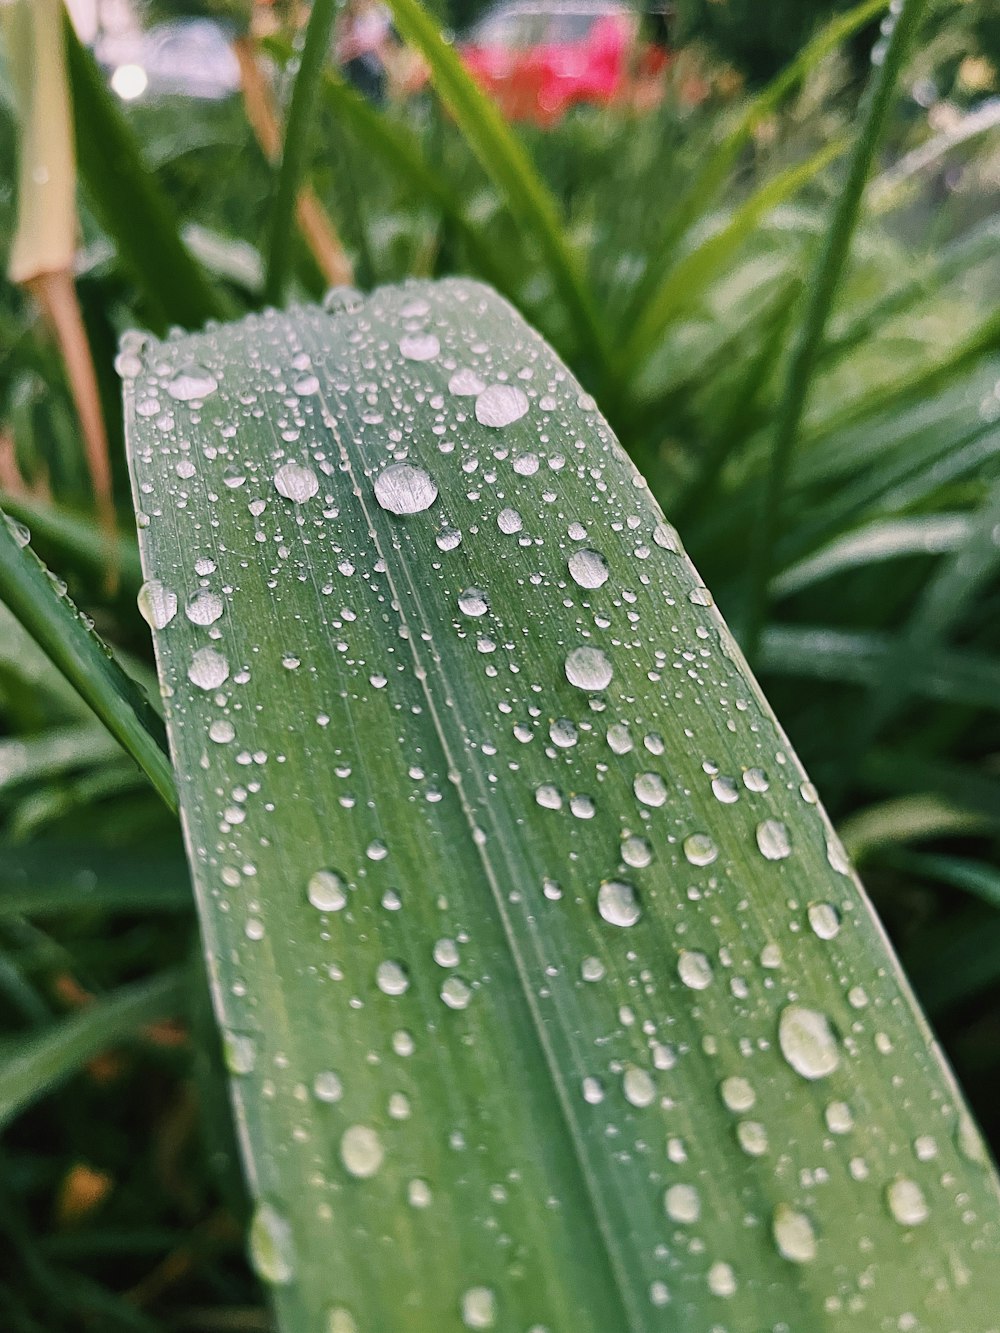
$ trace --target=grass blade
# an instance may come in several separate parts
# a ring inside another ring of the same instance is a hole
[[[4,1126],[40,1096],[78,1071],[83,1065],[110,1047],[134,1038],[148,1025],[183,1011],[185,1003],[185,978],[183,973],[166,972],[148,981],[133,984],[95,1002],[86,1008],[37,1035],[5,1043],[0,1068],[0,1126]]]
[[[192,901],[185,863],[175,848],[144,847],[141,868],[122,857],[120,849],[95,848],[93,843],[46,843],[28,846],[4,846],[0,858],[0,916],[63,916],[77,911],[130,912],[144,915],[151,912],[180,913],[190,911]]]
[[[776,541],[781,528],[783,500],[791,461],[833,303],[858,221],[865,187],[903,65],[927,7],[927,0],[903,0],[872,88],[870,100],[853,149],[846,180],[830,219],[825,241],[817,259],[801,330],[792,352],[784,390],[778,409],[766,488],[751,552],[743,640],[751,661],[756,653],[766,614]]]
[[[67,597],[58,595],[48,572],[24,541],[23,536],[0,513],[0,598],[128,753],[133,757],[170,807],[176,808],[176,795],[159,716]]]
[[[136,139],[109,91],[89,51],[81,44],[67,15],[64,28],[76,131],[78,166],[98,218],[119,251],[148,303],[146,316],[161,333],[171,323],[190,328],[202,326],[208,319],[225,317],[227,307],[183,245],[172,207],[154,177],[145,169]]]
[[[294,211],[299,188],[307,163],[314,106],[330,44],[332,28],[337,9],[337,0],[314,0],[309,16],[298,72],[295,79],[285,129],[277,184],[271,212],[266,264],[265,300],[279,305],[284,297],[291,261],[294,236]]]
[[[587,1333],[700,1333],[720,1320],[735,1329],[826,1324],[830,1291],[853,1291],[865,1267],[851,1222],[861,1209],[881,1280],[864,1294],[866,1322],[877,1329],[915,1306],[930,1328],[986,1328],[997,1240],[997,1188],[953,1087],[830,827],[711,600],[632,466],[565,367],[501,300],[476,284],[456,281],[383,290],[350,310],[299,309],[148,347],[125,396],[134,492],[155,515],[139,535],[145,572],[206,609],[154,631],[196,894],[256,1207],[250,1246],[283,1328],[558,1329]],[[215,386],[196,410],[181,402],[166,433],[135,408],[195,364]],[[846,992],[863,984],[893,1051],[883,1054]],[[940,1139],[932,1169],[914,1158],[909,1145],[933,1123]],[[841,1101],[863,1111],[846,1138],[828,1128],[851,1117]],[[848,1163],[862,1152],[870,1175],[861,1188]],[[182,455],[199,463],[181,482],[175,466]],[[822,1190],[809,1164],[826,1163]]]
[[[606,373],[610,357],[608,339],[578,259],[566,241],[555,200],[533,166],[529,156],[493,102],[479,88],[452,47],[444,39],[435,22],[418,0],[387,0],[400,35],[421,54],[429,67],[432,83],[488,176],[492,179],[516,219],[537,244],[560,297],[578,333],[584,354],[596,374]]]

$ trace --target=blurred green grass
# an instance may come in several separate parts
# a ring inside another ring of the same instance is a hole
[[[868,887],[994,1149],[1000,1142],[1000,1115],[993,1092],[1000,1069],[1000,578],[996,498],[1000,464],[995,181],[1000,149],[995,135],[970,143],[909,183],[889,209],[862,218],[788,483],[770,615],[758,665],[765,691],[857,855]],[[548,134],[526,127],[518,135],[562,215],[567,247],[592,293],[604,344],[625,348],[654,277],[681,273],[667,316],[614,374],[562,300],[550,260],[448,115],[425,94],[401,108],[373,114],[337,85],[321,91],[308,175],[341,231],[363,288],[416,275],[474,272],[494,281],[549,337],[595,394],[673,520],[729,619],[739,621],[751,534],[765,484],[769,430],[823,223],[843,179],[843,163],[826,164],[755,218],[757,194],[852,128],[857,80],[834,55],[747,137],[717,194],[702,200],[689,228],[678,224],[678,205],[741,107],[708,78],[706,100],[689,105],[682,62],[659,109],[643,117],[579,109]],[[161,1025],[94,1062],[9,1125],[0,1146],[0,1235],[16,1261],[17,1279],[0,1290],[0,1323],[11,1330],[265,1328],[239,1237],[242,1197],[211,1020],[193,967],[190,1029]],[[7,615],[0,619],[0,1027],[11,1042],[50,1032],[60,1017],[90,1013],[86,999],[188,965],[193,930],[177,828],[129,761],[109,746],[80,703]],[[106,591],[70,395],[56,354],[22,292],[0,282],[0,479],[9,511],[32,526],[35,544],[109,641],[148,666],[148,635],[135,610],[136,581],[113,354],[123,329],[164,322],[156,303],[172,295],[142,280],[99,199],[84,186],[78,284],[110,429],[124,546],[119,590]],[[125,118],[221,309],[259,305],[274,179],[236,98],[215,105],[171,100],[128,107]],[[952,59],[953,35],[945,24],[909,70],[882,160],[886,166],[935,131],[908,91]],[[12,232],[14,125],[8,101],[0,96],[0,237]],[[294,296],[319,297],[322,283],[296,238],[291,255]]]

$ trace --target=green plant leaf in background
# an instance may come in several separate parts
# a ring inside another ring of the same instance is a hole
[[[256,1208],[249,1246],[284,1329],[648,1333],[920,1329],[930,1333],[986,1333],[997,1326],[998,1187],[977,1134],[813,791],[676,537],[590,400],[541,339],[486,288],[452,281],[390,289],[154,344],[124,366],[127,428],[145,574],[160,595],[154,637],[207,958]],[[172,407],[172,425],[149,413],[154,402]]]

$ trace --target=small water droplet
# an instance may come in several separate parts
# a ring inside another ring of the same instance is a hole
[[[408,990],[410,983],[410,979],[406,969],[401,963],[395,960],[383,960],[376,969],[376,981],[379,989],[385,994],[391,996],[399,996]]]
[[[706,866],[713,863],[718,857],[718,850],[712,839],[707,834],[697,833],[684,838],[683,849],[685,857],[690,864],[699,867]]]
[[[708,1271],[707,1282],[710,1292],[714,1295],[721,1298],[728,1298],[734,1295],[737,1289],[737,1284],[734,1271],[731,1265],[725,1262],[720,1261],[712,1264]]]
[[[517,387],[503,384],[494,384],[482,390],[476,397],[475,414],[478,421],[483,425],[494,428],[503,428],[523,417],[528,411],[528,400],[524,392]]]
[[[456,396],[470,396],[479,394],[486,388],[485,383],[472,369],[463,368],[455,371],[451,376],[448,383],[449,391]]]
[[[464,979],[458,976],[452,975],[443,984],[440,991],[440,997],[447,1007],[454,1010],[464,1010],[470,1003],[472,996],[472,989]]]
[[[461,612],[469,617],[479,617],[487,613],[489,609],[489,603],[486,593],[481,589],[474,587],[469,587],[459,594],[458,605]]]
[[[346,1308],[338,1306],[330,1308],[327,1312],[323,1333],[358,1333],[358,1327],[354,1318]]]
[[[837,1040],[826,1015],[816,1010],[794,1004],[784,1008],[780,1015],[778,1032],[780,1048],[789,1065],[804,1078],[814,1080],[828,1076],[838,1067],[840,1058]]]
[[[641,918],[641,906],[635,888],[628,882],[613,880],[600,885],[597,897],[597,905],[600,916],[610,924],[621,927],[631,927]]]
[[[321,1071],[315,1075],[313,1082],[313,1092],[317,1100],[326,1103],[335,1103],[341,1099],[343,1091],[342,1081],[337,1074],[332,1071]]]
[[[571,650],[565,661],[565,674],[570,683],[581,690],[593,692],[604,690],[610,683],[613,676],[612,665],[603,651],[595,647],[584,645]]]
[[[807,910],[809,922],[815,934],[820,938],[826,940],[833,939],[839,932],[841,923],[839,913],[833,905],[827,902],[811,903]]]
[[[400,354],[405,359],[417,362],[429,361],[437,357],[440,351],[440,344],[438,339],[435,335],[428,333],[405,335],[398,343]]]
[[[930,1210],[922,1190],[916,1182],[908,1178],[898,1177],[889,1184],[886,1190],[886,1200],[892,1216],[900,1225],[909,1226],[920,1225],[928,1219]]]
[[[637,775],[633,782],[633,790],[636,797],[644,806],[655,808],[663,806],[667,799],[668,794],[666,785],[661,775],[654,772],[645,772]]]
[[[700,990],[705,989],[712,983],[713,973],[711,962],[703,952],[692,950],[682,950],[679,955],[677,964],[678,974],[682,982],[691,989]]]
[[[518,511],[510,507],[502,509],[497,517],[497,524],[501,532],[507,535],[513,535],[521,531],[523,524],[522,517]]]
[[[697,1189],[689,1184],[674,1184],[667,1189],[664,1196],[664,1207],[668,1217],[679,1224],[692,1224],[700,1218],[701,1202]]]
[[[422,468],[406,463],[389,464],[375,479],[374,488],[376,499],[384,510],[399,516],[414,514],[428,509],[438,497],[438,488],[429,474]]]
[[[463,1294],[461,1302],[461,1311],[463,1323],[470,1329],[488,1329],[494,1327],[497,1315],[497,1304],[495,1294],[490,1288],[483,1286],[475,1286],[470,1288]]]
[[[277,468],[273,478],[275,487],[279,494],[297,504],[303,504],[318,493],[319,483],[317,476],[310,467],[293,461],[288,461]]]
[[[737,1138],[741,1148],[750,1156],[760,1156],[767,1152],[768,1146],[768,1139],[765,1127],[760,1122],[749,1120],[739,1121],[736,1128]]]
[[[626,1100],[633,1106],[637,1108],[644,1108],[652,1105],[656,1098],[656,1088],[652,1078],[646,1070],[636,1066],[628,1066],[623,1076],[623,1090]]]
[[[173,619],[176,614],[178,606],[177,594],[160,580],[153,579],[142,584],[137,597],[138,608],[143,618],[150,627],[157,630],[165,628]]]
[[[217,594],[207,589],[200,589],[189,598],[185,608],[185,615],[190,622],[202,626],[211,625],[220,619],[224,611],[224,604],[222,598]]]

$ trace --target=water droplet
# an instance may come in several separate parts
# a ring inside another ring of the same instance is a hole
[[[302,504],[317,494],[319,487],[318,478],[310,467],[293,461],[288,461],[277,468],[273,479],[275,487],[279,494],[297,504]]]
[[[720,1092],[724,1103],[729,1110],[735,1113],[741,1113],[752,1108],[756,1100],[756,1095],[752,1086],[746,1078],[739,1076],[730,1076],[724,1080],[720,1086]]]
[[[369,1126],[356,1124],[347,1128],[342,1135],[340,1145],[340,1154],[342,1162],[349,1173],[358,1178],[368,1178],[376,1174],[383,1162],[385,1153],[379,1134]]]
[[[600,1079],[594,1076],[587,1076],[582,1081],[581,1090],[584,1101],[589,1105],[597,1105],[603,1102],[605,1095],[605,1089]]]
[[[440,351],[440,344],[438,339],[435,335],[426,333],[403,336],[399,341],[399,349],[401,356],[405,359],[417,362],[429,361],[437,357]]]
[[[354,1318],[346,1308],[337,1306],[327,1310],[325,1325],[322,1333],[358,1333],[358,1327]]]
[[[314,395],[319,391],[320,383],[317,377],[313,374],[307,374],[297,379],[293,384],[293,389],[296,394],[301,397],[306,397]]]
[[[476,397],[475,414],[478,421],[483,425],[495,428],[503,428],[523,417],[528,411],[528,400],[523,391],[514,386],[499,384],[494,384],[481,391]]]
[[[342,876],[333,870],[321,869],[312,874],[307,886],[308,901],[321,912],[334,912],[342,910],[347,902],[347,885]]]
[[[669,524],[661,521],[653,530],[653,540],[656,545],[671,552],[677,552],[680,548],[679,538],[675,529]]]
[[[462,537],[461,532],[455,529],[449,528],[438,533],[435,539],[436,544],[441,551],[448,552],[457,548],[461,543]]]
[[[582,979],[587,982],[596,982],[602,980],[606,974],[605,966],[599,958],[592,956],[588,956],[581,961],[580,970]]]
[[[472,370],[465,367],[454,372],[449,379],[448,386],[450,392],[457,396],[470,396],[480,394],[485,388],[485,382]]]
[[[255,1209],[249,1232],[249,1250],[252,1266],[259,1277],[268,1284],[281,1285],[290,1282],[294,1275],[294,1256],[291,1227],[286,1218],[269,1202],[261,1202]]]
[[[587,589],[595,589],[607,582],[610,572],[604,556],[596,550],[584,548],[576,551],[569,557],[568,564],[569,573],[578,585]]]
[[[654,772],[646,772],[636,775],[633,784],[633,790],[636,797],[643,805],[654,808],[663,806],[667,799],[668,794],[666,785],[662,776]]]
[[[456,942],[448,937],[437,940],[433,948],[433,959],[439,966],[449,968],[458,966],[460,959],[459,952]]]
[[[563,800],[562,794],[557,787],[551,784],[541,784],[535,791],[536,803],[544,809],[557,810],[562,808]]]
[[[606,882],[600,886],[597,897],[597,905],[600,916],[610,924],[621,927],[631,927],[641,918],[641,907],[635,888],[627,882],[614,880]]]
[[[839,932],[841,923],[839,913],[833,905],[827,902],[811,903],[807,910],[809,922],[815,934],[820,938],[826,940],[833,939]]]
[[[201,589],[193,594],[186,604],[185,613],[188,620],[197,625],[206,626],[213,624],[223,616],[224,606],[222,598],[217,594],[207,589]]]
[[[317,1100],[326,1103],[335,1103],[341,1099],[343,1091],[341,1079],[332,1071],[321,1071],[315,1075],[313,1082],[313,1092]]]
[[[576,726],[569,718],[558,718],[551,723],[549,729],[549,737],[557,747],[565,749],[574,747],[578,740],[578,732]]]
[[[513,535],[521,531],[523,524],[522,517],[518,511],[510,507],[502,509],[497,517],[497,524],[501,532],[507,535]]]
[[[708,1271],[707,1282],[710,1292],[717,1297],[726,1298],[733,1296],[738,1288],[734,1272],[730,1264],[721,1261],[712,1264]]]
[[[497,1304],[494,1292],[485,1286],[475,1286],[470,1288],[463,1294],[461,1302],[461,1311],[463,1323],[470,1329],[488,1329],[494,1327],[497,1314]]]
[[[898,1177],[889,1184],[886,1190],[886,1200],[892,1216],[900,1225],[915,1226],[923,1223],[929,1218],[930,1210],[922,1190],[916,1182],[908,1178]]]
[[[154,579],[142,584],[137,597],[138,608],[143,618],[150,627],[157,630],[165,628],[173,619],[177,612],[178,600],[176,593],[161,581]]]
[[[565,673],[570,683],[581,690],[594,692],[604,690],[610,683],[613,676],[612,665],[603,651],[595,647],[584,645],[571,650],[565,661]]]
[[[825,1109],[824,1116],[827,1127],[831,1133],[844,1134],[850,1132],[854,1125],[854,1116],[848,1104],[842,1101],[833,1101]]]
[[[804,1078],[814,1080],[828,1076],[838,1067],[840,1058],[837,1040],[825,1014],[793,1003],[782,1010],[779,1020],[779,1046],[789,1065]]]
[[[713,978],[713,972],[711,964],[708,958],[703,952],[692,950],[683,950],[679,953],[677,966],[678,974],[683,983],[691,989],[700,990],[706,989],[711,983]]]
[[[429,474],[422,468],[406,463],[389,464],[377,477],[374,484],[375,496],[380,506],[385,510],[396,515],[411,515],[428,509],[438,497],[438,488]]]
[[[458,598],[458,605],[461,612],[469,617],[478,617],[488,613],[489,605],[487,595],[483,590],[476,587],[470,587],[461,592]]]
[[[212,373],[201,365],[191,364],[181,368],[165,386],[169,396],[178,401],[204,400],[218,389],[218,381]]]
[[[385,994],[391,996],[397,996],[406,992],[411,984],[406,968],[399,962],[394,960],[383,960],[376,969],[376,981],[379,989]]]
[[[213,649],[206,647],[194,652],[187,674],[191,683],[206,691],[216,689],[228,679],[230,671],[227,659]]]
[[[749,1120],[739,1121],[736,1128],[737,1138],[741,1148],[750,1156],[760,1156],[767,1152],[768,1146],[768,1139],[765,1127],[760,1122]]]
[[[700,1216],[701,1204],[697,1189],[689,1184],[674,1184],[667,1189],[664,1196],[664,1206],[667,1216],[677,1223],[686,1224],[696,1223]]]
[[[817,1245],[815,1232],[811,1221],[804,1213],[797,1211],[785,1203],[780,1203],[775,1208],[772,1221],[772,1231],[779,1253],[790,1262],[801,1263],[808,1262],[815,1258]]]
[[[637,1108],[644,1108],[650,1106],[656,1100],[656,1088],[652,1078],[646,1070],[636,1066],[628,1066],[623,1076],[623,1090],[626,1100],[633,1106]]]
[[[685,857],[690,864],[700,867],[709,865],[717,859],[718,851],[712,839],[706,834],[696,833],[685,838],[683,844],[683,850]]]
[[[771,818],[758,824],[756,830],[756,839],[759,850],[766,859],[773,861],[780,860],[788,857],[791,852],[791,846],[789,834],[786,825],[782,822]]]
[[[231,1074],[238,1076],[246,1076],[254,1071],[257,1057],[256,1044],[251,1035],[226,1030],[223,1035],[223,1055],[226,1068]]]
[[[653,850],[651,844],[645,839],[636,835],[630,835],[623,840],[621,847],[622,860],[628,865],[634,868],[646,868],[653,860]]]
[[[448,977],[441,987],[440,996],[447,1007],[454,1010],[464,1010],[470,1003],[472,996],[472,989],[465,980],[458,976],[453,975]]]
[[[427,1181],[419,1177],[409,1182],[407,1193],[408,1201],[413,1208],[427,1208],[432,1202],[432,1191]]]

